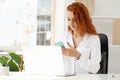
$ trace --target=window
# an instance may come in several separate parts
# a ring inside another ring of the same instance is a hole
[[[20,50],[20,44],[22,44],[25,40],[24,41],[25,34],[24,36],[23,26],[17,23],[17,22],[21,22],[25,20],[26,6],[25,0],[0,0],[0,51],[4,51],[15,50]],[[22,7],[21,5],[22,3]]]
[[[37,24],[37,45],[53,45],[54,43],[55,42],[59,40],[61,35],[65,28],[65,13],[66,15],[65,11],[66,3],[68,1],[62,0],[43,0],[45,1],[41,0],[38,0],[38,9]],[[72,1],[74,0],[69,0]]]
[[[7,1],[3,1],[3,4],[4,6],[1,5],[0,8],[0,38],[2,38],[2,41],[0,41],[0,43],[4,43],[3,42],[4,41],[5,44],[0,45],[1,46],[3,47],[5,45],[9,46],[9,44],[14,46],[14,44],[16,49],[17,47],[15,46],[19,44],[20,46],[23,45],[53,45],[55,41],[56,41],[59,39],[60,35],[64,29],[65,21],[64,19],[65,15],[65,5],[66,1],[62,0],[15,0],[13,1],[9,0]],[[5,40],[10,40],[8,41],[5,42]],[[22,3],[22,7],[21,5],[20,3]],[[9,42],[10,43],[5,43],[7,42]],[[15,6],[17,7],[14,7]]]
[[[51,30],[51,2],[53,1],[49,0],[38,0],[38,5],[37,20],[37,45],[50,45],[51,44],[50,41],[51,43],[50,38],[51,34],[50,36]]]

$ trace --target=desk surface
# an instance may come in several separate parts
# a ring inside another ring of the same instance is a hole
[[[74,76],[60,77],[62,76],[52,76],[38,75],[33,75],[22,72],[10,72],[9,76],[4,76],[0,75],[0,80],[120,80],[120,74],[81,74]]]

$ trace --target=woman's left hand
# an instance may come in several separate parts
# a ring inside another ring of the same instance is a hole
[[[77,59],[79,59],[81,55],[77,50],[68,43],[69,48],[62,48],[62,51],[63,55],[67,56],[74,57]]]

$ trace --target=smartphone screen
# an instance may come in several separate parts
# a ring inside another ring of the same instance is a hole
[[[56,42],[55,45],[58,46],[62,46],[60,47],[65,48],[64,44],[62,43],[64,42]]]

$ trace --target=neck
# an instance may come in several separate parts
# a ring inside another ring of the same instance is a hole
[[[74,37],[78,37],[79,35],[77,32],[73,31],[72,34]]]

